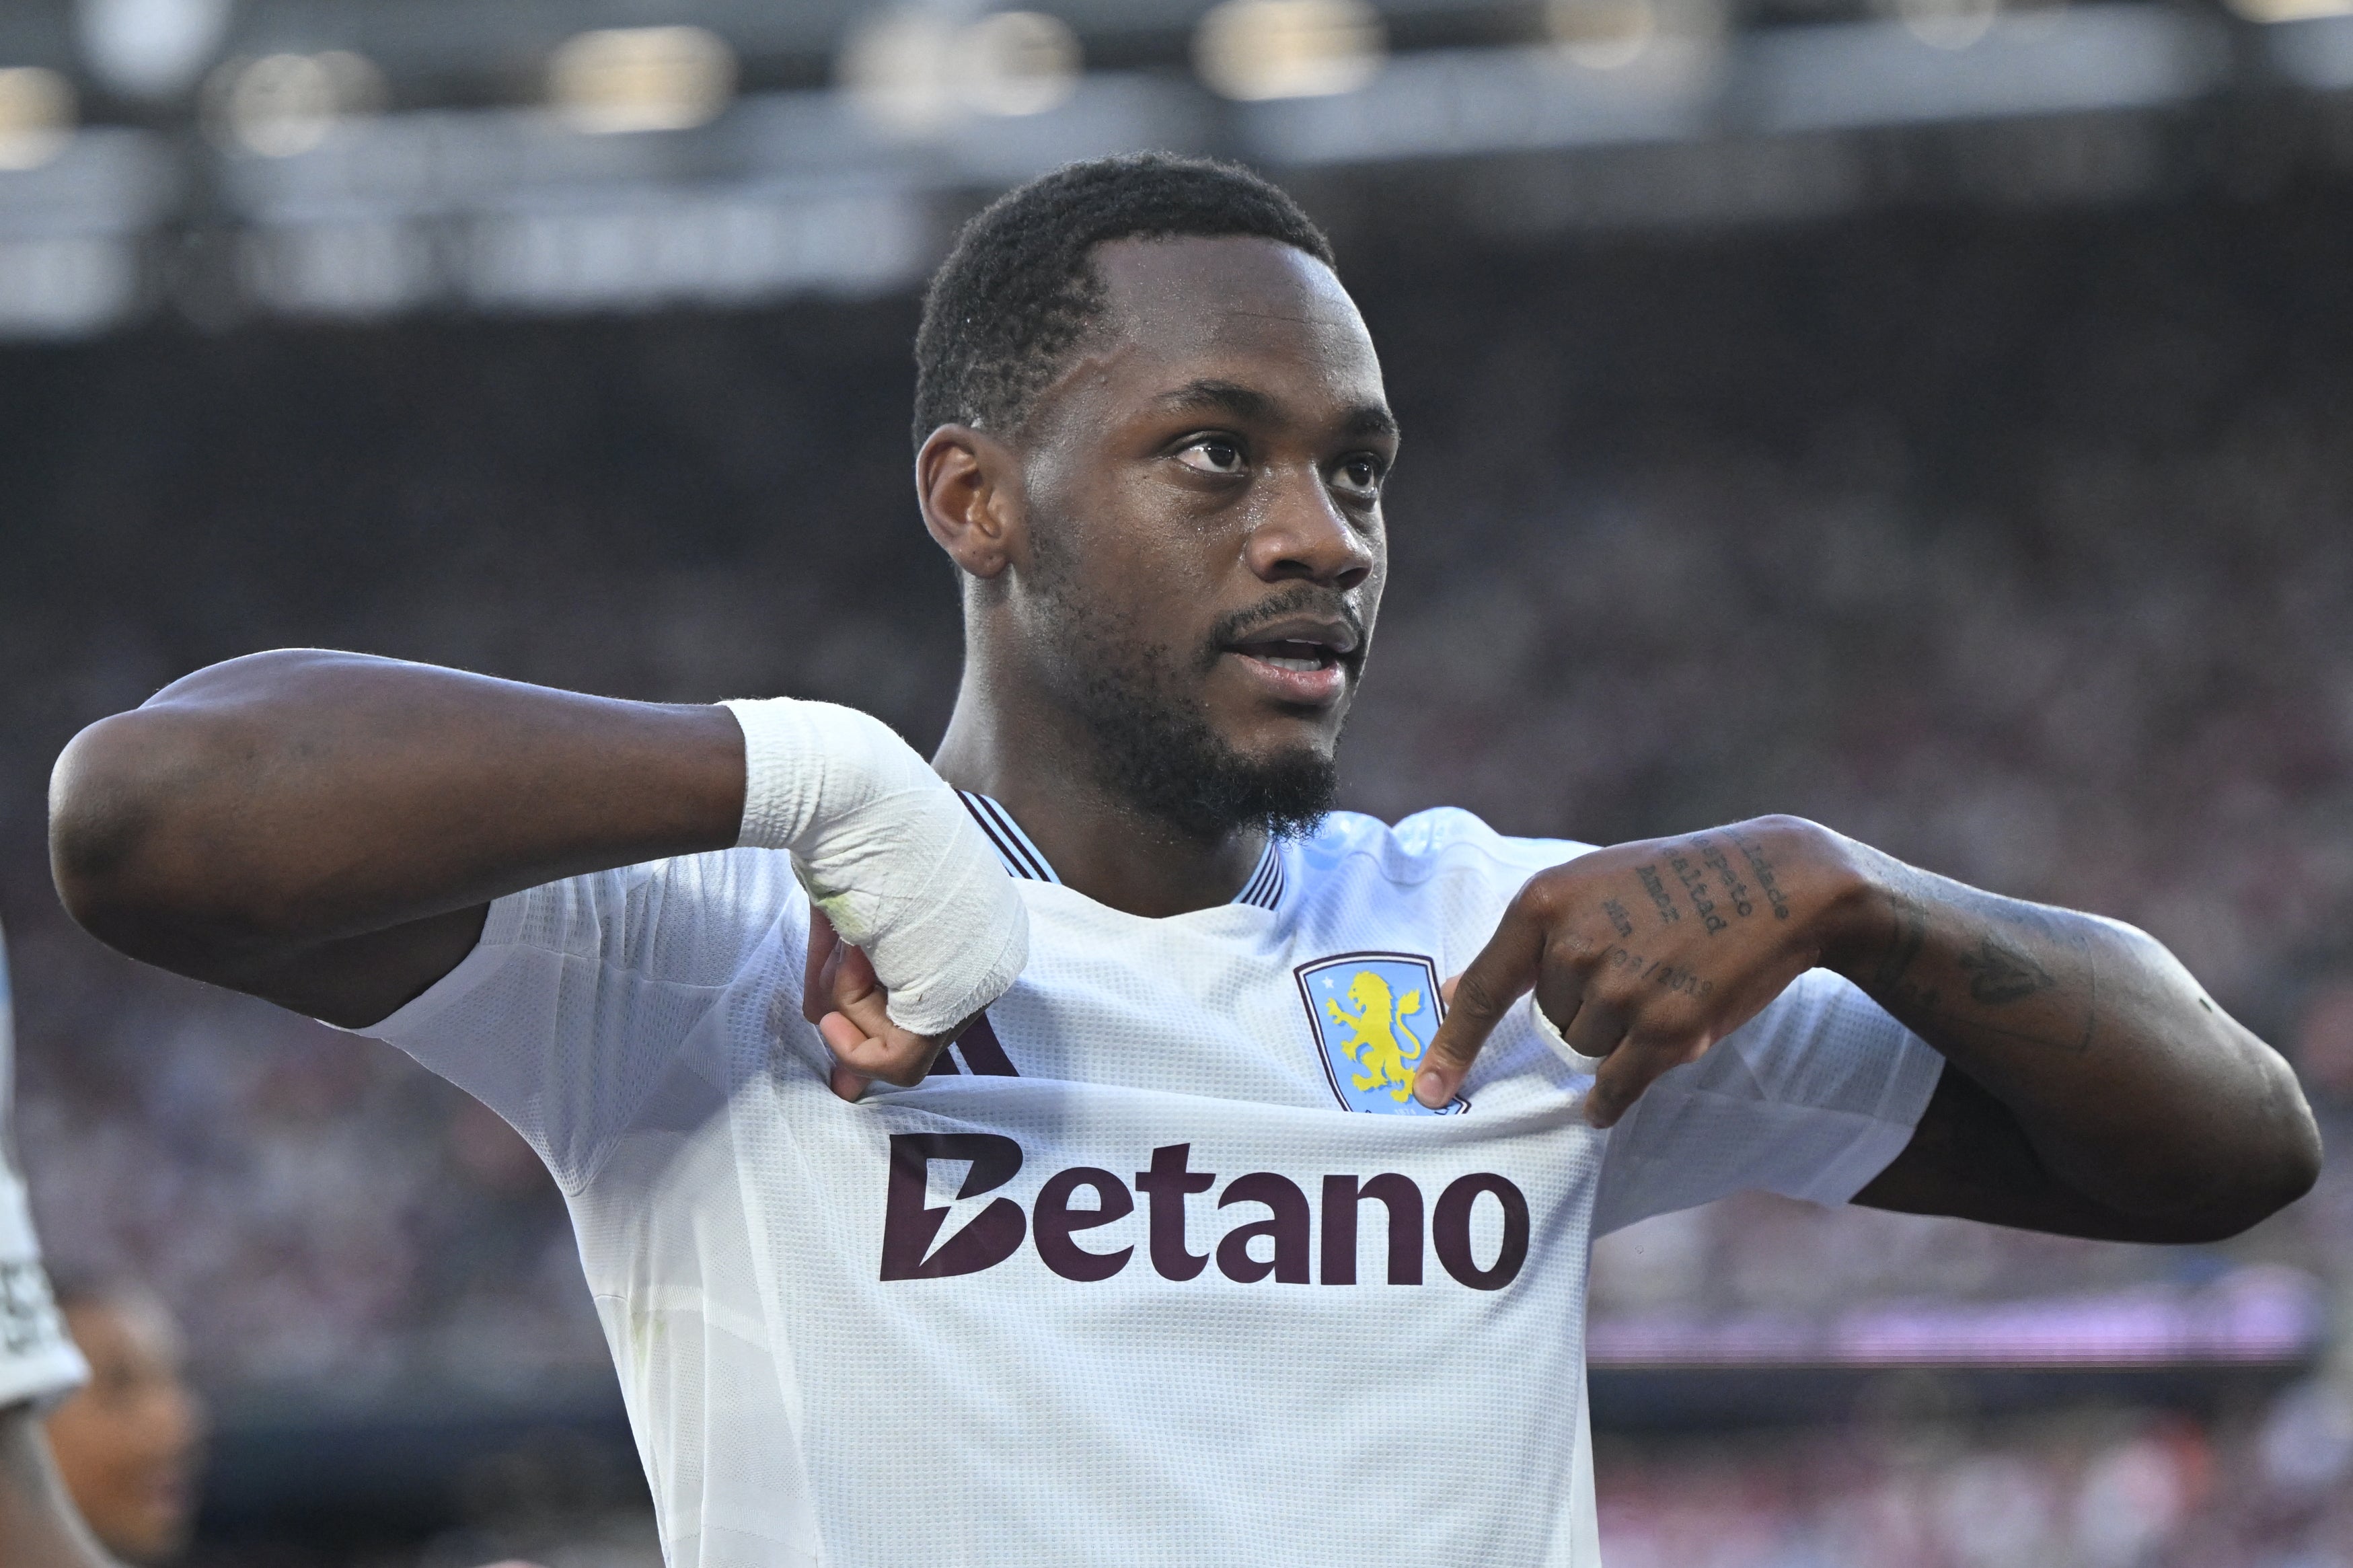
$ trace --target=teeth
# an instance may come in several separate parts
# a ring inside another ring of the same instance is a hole
[[[1279,668],[1300,671],[1313,671],[1322,668],[1322,660],[1313,658],[1299,658],[1271,655],[1262,656],[1263,661]]]

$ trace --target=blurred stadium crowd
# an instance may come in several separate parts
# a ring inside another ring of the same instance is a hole
[[[1384,816],[1451,802],[1509,831],[1609,842],[1771,810],[1797,811],[1965,880],[2130,919],[2169,942],[2228,1007],[2293,1053],[2333,1123],[2353,1092],[2353,314],[2343,310],[2340,197],[2295,189],[2125,210],[1862,216],[1773,234],[1595,238],[1472,249],[1417,234],[1343,234],[1343,269],[1371,319],[1408,437],[1391,504],[1395,570],[1366,695],[1344,754],[1349,804]],[[198,1371],[228,1400],[438,1387],[512,1394],[608,1377],[557,1194],[502,1123],[390,1051],[116,961],[55,912],[38,852],[45,769],[72,730],[204,662],[274,644],[333,643],[618,694],[680,700],[779,690],[861,704],[928,742],[944,721],[955,671],[955,592],[905,494],[913,304],[902,300],[644,321],[144,333],[80,346],[0,350],[0,894],[19,964],[22,1142],[49,1250],[67,1271],[138,1273],[185,1318]],[[1717,1445],[1603,1444],[1601,1489],[1614,1568],[1975,1568],[2055,1564],[2353,1565],[2353,1405],[2327,1375],[2275,1400],[2198,1420],[2126,1412]],[[2335,1292],[2353,1258],[2353,1162],[2338,1156],[2306,1203],[2230,1247],[2158,1252],[1756,1200],[1654,1225],[1601,1251],[1596,1322],[1662,1310],[1824,1312],[1871,1299],[2053,1297],[2285,1267]]]

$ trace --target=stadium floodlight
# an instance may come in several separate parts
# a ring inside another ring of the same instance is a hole
[[[2261,24],[2285,23],[2353,15],[2353,0],[2227,0],[2231,10],[2244,20]]]
[[[206,89],[210,115],[216,131],[234,145],[265,157],[290,157],[317,149],[343,120],[376,112],[383,107],[386,95],[384,77],[373,63],[351,51],[334,50],[312,55],[284,53],[229,61],[215,72]]]
[[[74,8],[81,52],[97,77],[115,91],[156,100],[174,96],[193,84],[217,50],[229,25],[232,0],[78,0]]]
[[[1241,101],[1343,95],[1364,87],[1378,72],[1387,45],[1379,16],[1359,0],[1224,0],[1203,17],[1194,39],[1195,64],[1203,80],[1220,95]]]
[[[941,130],[953,115],[956,99],[950,77],[956,29],[944,18],[922,11],[893,11],[871,19],[850,33],[837,64],[841,85],[859,111],[876,127],[899,135],[920,136]]]
[[[1546,30],[1562,53],[1576,64],[1590,69],[1609,70],[1630,65],[1649,49],[1660,31],[1659,19],[1652,0],[1552,0],[1546,9]]]
[[[1894,0],[1890,8],[1907,31],[1922,42],[1935,47],[1956,50],[1969,47],[1983,39],[1991,29],[2001,8],[2000,0]]]
[[[1077,86],[1081,66],[1081,43],[1067,24],[1044,13],[1020,10],[994,13],[961,26],[932,11],[909,9],[884,13],[851,33],[839,59],[839,78],[851,100],[870,122],[892,134],[917,137],[938,134],[967,110],[993,116],[1025,116],[1049,111],[1067,100]]]
[[[25,171],[47,163],[61,153],[71,138],[76,110],[74,89],[62,74],[43,67],[0,68],[0,170]]]
[[[980,112],[1006,116],[1024,116],[1048,111],[1066,100],[1076,88],[1082,54],[1077,36],[1064,21],[1040,12],[1015,10],[997,13],[981,18],[963,30],[958,52],[966,67],[955,82],[960,98]]]
[[[691,129],[713,120],[733,97],[737,70],[735,53],[723,39],[707,29],[688,25],[596,30],[573,37],[554,52],[549,68],[549,99],[566,122],[580,132],[601,134]]]

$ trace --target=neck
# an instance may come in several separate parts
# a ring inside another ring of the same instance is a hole
[[[1009,682],[982,680],[976,660],[967,662],[954,715],[933,765],[955,787],[986,794],[1003,805],[1043,853],[1065,885],[1111,908],[1143,917],[1159,918],[1226,904],[1240,892],[1263,853],[1266,835],[1261,827],[1237,828],[1207,841],[1191,837],[1103,788],[1092,740],[1081,721],[1038,698],[1004,697]]]

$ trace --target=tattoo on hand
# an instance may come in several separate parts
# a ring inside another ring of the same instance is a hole
[[[2014,1003],[2056,984],[2055,978],[2026,954],[2003,945],[1989,936],[1981,938],[1977,954],[1963,955],[1957,961],[1960,968],[1970,974],[1969,995],[1975,1002],[1995,1007]]]
[[[1705,874],[1684,855],[1677,851],[1669,857],[1669,861],[1695,912],[1711,936],[1726,929],[1727,921],[1716,910],[1717,906],[1710,896]]]
[[[1715,870],[1728,900],[1736,914],[1744,918],[1755,912],[1749,888],[1737,875],[1727,857],[1712,840],[1703,837],[1694,839],[1694,844],[1700,850],[1704,863]]]
[[[1602,907],[1620,938],[1632,937],[1634,931],[1633,922],[1621,903],[1616,900],[1604,900]]]
[[[1657,911],[1662,924],[1672,924],[1679,921],[1680,913],[1664,888],[1662,880],[1655,866],[1645,866],[1638,868],[1637,874]]]
[[[1770,906],[1777,920],[1788,920],[1790,916],[1788,896],[1778,885],[1775,869],[1758,844],[1735,837],[1733,840],[1747,861],[1757,879],[1759,888]]]
[[[1609,950],[1606,961],[1617,969],[1636,974],[1640,980],[1698,999],[1705,999],[1713,991],[1713,982],[1700,977],[1689,970],[1647,959],[1620,945]]]

